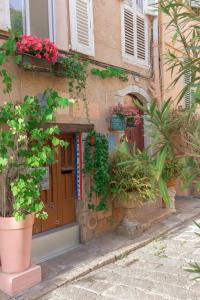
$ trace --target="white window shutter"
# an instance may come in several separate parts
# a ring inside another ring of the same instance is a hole
[[[89,55],[94,55],[94,45],[93,22],[93,9],[92,0],[71,0],[69,1],[70,5],[70,18],[71,32],[71,36],[72,50],[83,53]]]
[[[186,91],[185,96],[185,108],[188,109],[191,107],[192,101],[192,89],[190,88]],[[184,84],[186,85],[190,84],[191,80],[191,73],[189,69],[184,75]]]
[[[134,19],[134,15],[133,11],[128,7],[129,6],[123,5],[122,10],[122,40],[123,56],[126,57],[132,57],[132,59],[135,55],[135,37],[134,30],[135,32]]]
[[[11,26],[10,21],[10,13],[9,4],[9,0],[0,0],[0,29],[7,31]]]

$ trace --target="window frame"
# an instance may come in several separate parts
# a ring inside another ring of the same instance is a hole
[[[148,48],[149,50],[150,42],[148,32],[148,21],[146,13],[145,14],[146,10],[147,1],[143,0],[143,13],[139,10],[138,10],[136,1],[131,1],[130,5],[126,3],[121,2],[121,35],[122,53],[122,57],[123,61],[140,67],[149,68],[150,66],[149,57],[149,53]],[[124,9],[126,9],[132,12],[133,13],[134,25],[133,23],[134,29],[134,55],[131,55],[125,52],[125,34],[124,13]],[[144,60],[137,57],[138,48],[137,45],[137,16],[144,19],[145,42],[145,53],[146,59]]]
[[[55,0],[48,0],[48,14],[49,32],[49,37],[46,38],[48,38],[53,42],[55,42],[56,38],[55,29]],[[30,13],[29,0],[22,0],[22,9],[23,27],[23,33],[29,35],[31,35],[30,20]]]

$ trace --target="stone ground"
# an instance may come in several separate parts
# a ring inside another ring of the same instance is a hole
[[[81,279],[71,284],[67,284],[39,299],[44,300],[50,299],[54,300],[120,300],[155,300],[168,299],[193,300],[200,299],[200,281],[191,280],[194,276],[182,269],[187,266],[192,262],[200,262],[200,237],[195,234],[197,228],[191,220],[188,224],[183,226],[177,230],[177,232],[155,240],[149,244],[124,257],[117,261],[89,274]]]
[[[87,300],[100,299],[105,300],[118,299],[122,300],[147,299],[200,299],[200,282],[191,281],[191,276],[181,269],[191,261],[200,261],[200,238],[195,235],[192,220],[200,218],[200,199],[188,198],[177,200],[177,213],[160,222],[133,240],[131,240],[115,233],[109,233],[69,252],[47,261],[41,264],[43,273],[43,279],[42,283],[28,290],[24,293],[15,297],[9,297],[0,292],[0,300],[14,299],[21,300],[47,299],[58,300],[64,299],[69,300]],[[184,223],[190,220],[189,225]],[[162,239],[163,234],[165,234],[165,238]]]

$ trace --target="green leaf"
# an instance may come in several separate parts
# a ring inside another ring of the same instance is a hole
[[[170,204],[170,198],[168,192],[167,186],[165,181],[161,178],[159,180],[159,186],[160,192],[167,207],[168,206],[169,208]]]

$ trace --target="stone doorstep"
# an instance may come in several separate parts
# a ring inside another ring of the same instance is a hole
[[[30,268],[23,272],[19,273],[7,274],[9,273],[3,273],[0,267],[0,290],[1,290],[5,293],[11,296],[13,296],[23,291],[36,285],[41,282],[41,267],[37,265],[32,265]]]

